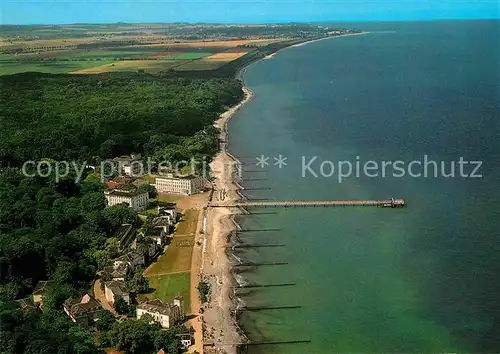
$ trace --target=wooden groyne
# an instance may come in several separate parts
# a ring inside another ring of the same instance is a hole
[[[303,307],[299,305],[293,305],[291,306],[256,306],[254,307],[250,306],[246,306],[238,308],[237,311],[253,311],[272,310],[277,310],[294,309],[298,309]]]
[[[294,283],[283,283],[279,284],[275,284],[253,285],[243,285],[235,286],[235,288],[240,289],[259,288],[279,287],[293,286],[297,285]]]
[[[238,231],[238,233],[251,232],[275,232],[282,231],[282,229],[280,228],[262,228],[260,229],[242,229]]]
[[[240,248],[263,248],[282,247],[286,247],[286,245],[284,244],[238,244],[240,245],[235,245],[231,247],[235,249]]]
[[[275,345],[292,344],[307,343],[311,343],[311,342],[310,338],[306,340],[291,340],[285,341],[287,340],[277,341],[259,341],[251,342],[243,344],[242,345],[250,346],[265,345]]]
[[[305,339],[301,340],[287,340],[265,341],[251,341],[239,343],[235,343],[231,342],[230,343],[220,342],[216,343],[219,345],[234,346],[239,346],[243,348],[247,346],[271,345],[295,344],[307,344],[313,341],[309,339]],[[205,351],[210,354],[217,354],[216,349],[209,349],[215,347],[215,342],[208,341],[204,341],[203,346]]]
[[[247,267],[266,266],[274,266],[287,265],[290,263],[286,262],[273,262],[259,263],[245,262],[243,263],[233,264],[230,266],[235,267]]]
[[[211,208],[226,207],[249,208],[277,208],[300,207],[341,207],[358,206],[381,207],[401,208],[406,206],[406,203],[404,199],[388,199],[386,200],[336,200],[314,201],[243,201],[232,203],[209,203],[207,207]]]

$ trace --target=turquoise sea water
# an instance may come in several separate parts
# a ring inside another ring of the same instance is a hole
[[[236,249],[236,255],[242,259],[257,262],[283,261],[288,265],[259,267],[242,271],[237,277],[253,284],[295,283],[295,286],[252,289],[238,294],[248,306],[303,306],[298,309],[245,312],[238,318],[242,327],[253,341],[312,340],[307,344],[252,346],[246,351],[253,353],[425,352],[500,352],[500,215],[499,211],[500,103],[500,21],[457,21],[357,25],[371,34],[325,40],[281,51],[274,58],[256,63],[246,70],[244,81],[255,93],[253,101],[242,109],[229,123],[231,152],[243,162],[245,194],[251,199],[296,200],[405,198],[409,205],[406,209],[340,208],[255,210],[255,215],[237,217],[243,229],[275,228],[279,231],[243,232],[232,242],[250,244],[286,244],[282,247]],[[434,161],[482,161],[481,178],[460,178],[458,168],[456,178],[393,177],[391,169],[385,177],[347,177],[339,184],[337,172],[330,177],[301,176],[301,158],[318,157],[312,168],[318,173],[321,161],[368,161],[423,160],[425,154]],[[271,165],[256,173],[255,156],[269,156]],[[271,157],[287,156],[287,166],[278,169]]]

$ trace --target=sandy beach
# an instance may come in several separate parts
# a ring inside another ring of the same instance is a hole
[[[200,277],[211,284],[211,295],[208,303],[203,305],[203,341],[205,353],[221,353],[236,354],[237,345],[247,340],[238,328],[234,314],[235,301],[233,288],[234,284],[234,279],[232,275],[230,262],[226,251],[230,235],[237,228],[232,218],[239,210],[232,208],[215,208],[206,210],[203,217],[205,227],[201,250],[202,254],[200,272]],[[240,108],[251,100],[253,93],[247,88],[243,88],[245,98],[238,104],[221,115],[220,119],[213,124],[221,130],[221,151],[215,158],[211,165],[211,170],[214,177],[214,191],[212,197],[214,201],[230,203],[240,198],[237,192],[238,188],[233,179],[233,173],[237,173],[238,165],[234,158],[227,150],[227,123]]]
[[[368,32],[361,32],[357,33],[352,33],[334,36],[330,36],[313,40],[307,41],[284,48],[283,49],[298,47],[303,46],[310,43],[321,41],[334,38],[338,38],[352,36],[364,35],[370,33]]]

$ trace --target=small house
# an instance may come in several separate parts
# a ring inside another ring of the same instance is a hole
[[[155,322],[159,323],[163,328],[170,328],[178,322],[184,319],[183,301],[181,297],[176,297],[173,304],[169,304],[165,303],[158,299],[151,300],[140,304],[136,307],[136,315],[139,320],[145,313],[151,316]]]
[[[128,253],[117,258],[113,260],[113,267],[119,267],[120,264],[128,264],[131,269],[135,269],[139,267],[143,267],[145,264],[145,256],[135,251],[132,251]]]
[[[153,226],[145,233],[145,237],[155,242],[159,246],[163,245],[165,238],[167,231],[166,233],[165,227],[161,226]]]
[[[110,304],[114,304],[117,299],[121,297],[126,303],[130,305],[130,295],[127,289],[125,282],[121,280],[113,280],[105,283],[105,295],[106,299]]]
[[[98,319],[98,314],[101,307],[100,303],[90,295],[86,294],[79,298],[76,299],[72,298],[67,299],[63,304],[63,310],[70,318],[74,322],[82,325],[87,326],[91,324]]]
[[[126,277],[129,273],[130,271],[130,267],[129,263],[118,263],[117,267],[113,266],[115,265],[106,267],[103,270],[103,278],[107,279],[106,278],[114,280],[119,280],[124,281]]]
[[[39,281],[35,287],[35,288],[32,294],[33,298],[33,302],[41,307],[43,307],[43,297],[46,291],[50,286],[53,283],[49,281]]]
[[[19,306],[22,310],[35,310],[39,309],[39,308],[32,298],[28,297],[29,298],[20,299],[15,301]]]

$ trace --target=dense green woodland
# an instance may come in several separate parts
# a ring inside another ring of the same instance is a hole
[[[71,176],[57,182],[53,175],[47,178],[23,176],[18,167],[27,159],[49,158],[58,161],[66,159],[97,160],[137,151],[158,158],[182,159],[193,156],[212,156],[218,147],[217,133],[211,124],[224,109],[242,97],[241,84],[233,79],[204,79],[158,78],[145,75],[61,76],[36,74],[0,77],[2,89],[0,155],[3,166],[0,170],[0,353],[98,353],[97,347],[113,346],[129,353],[153,353],[164,346],[171,353],[180,353],[180,344],[174,333],[183,330],[176,328],[165,332],[145,321],[128,320],[116,322],[111,314],[104,312],[97,324],[100,331],[98,340],[94,342],[91,331],[72,323],[61,309],[62,302],[70,296],[81,296],[83,292],[89,292],[97,270],[109,264],[118,254],[118,245],[111,236],[122,223],[140,224],[137,213],[124,205],[105,208],[104,185],[89,178],[79,183]],[[13,300],[29,296],[38,280],[52,280],[53,284],[44,296],[44,312],[22,311]]]
[[[212,123],[224,109],[240,100],[243,94],[240,81],[229,79],[165,78],[147,75],[129,74],[87,75],[83,76],[69,75],[50,75],[27,73],[0,77],[1,96],[0,123],[2,130],[0,137],[0,160],[5,165],[18,166],[28,160],[47,158],[59,160],[83,160],[94,163],[97,158],[107,158],[133,152],[161,158],[165,148],[170,147],[181,151],[180,159],[197,155],[212,155],[217,148],[217,138]]]

